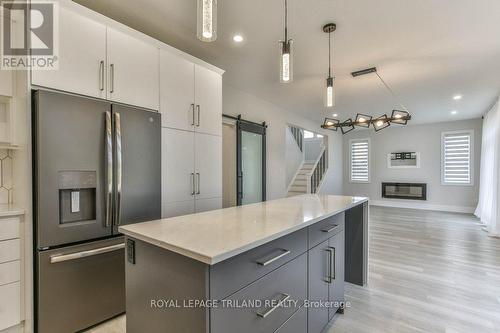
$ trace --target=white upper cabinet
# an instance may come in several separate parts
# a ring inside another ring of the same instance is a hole
[[[140,106],[156,110],[159,110],[159,49],[155,46],[142,41],[120,31],[108,27],[107,32],[108,86],[108,99],[117,102]]]
[[[197,132],[205,133],[222,136],[222,77],[218,73],[198,65],[195,65],[195,81],[196,127]]]
[[[194,82],[195,73],[194,72],[195,65],[191,62],[177,55],[162,49],[160,52],[160,111],[162,114],[162,126],[187,130],[193,130],[195,125]]]
[[[196,199],[205,199],[222,197],[222,137],[219,136],[195,133],[195,159],[196,183]]]
[[[60,8],[59,31],[59,45],[58,70],[32,70],[32,84],[80,94],[100,98],[106,98],[105,76],[106,46],[106,26],[71,10],[61,6]]]

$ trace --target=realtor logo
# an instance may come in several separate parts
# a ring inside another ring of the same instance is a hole
[[[1,16],[2,20],[1,25],[1,62],[0,66],[2,70],[31,69],[29,68],[38,70],[42,69],[51,70],[57,69],[58,65],[58,19],[59,15],[57,2],[49,1],[1,1]]]

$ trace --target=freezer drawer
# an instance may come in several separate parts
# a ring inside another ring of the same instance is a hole
[[[52,250],[37,252],[38,280],[37,297],[38,323],[38,333],[68,333],[78,331],[124,312],[125,308],[125,283],[123,237],[89,243]]]

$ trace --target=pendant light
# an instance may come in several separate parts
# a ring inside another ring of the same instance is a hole
[[[217,0],[197,0],[197,36],[199,40],[206,42],[211,42],[217,40]]]
[[[328,69],[328,76],[326,80],[326,87],[325,106],[328,108],[334,107],[335,103],[334,90],[334,79],[331,73],[331,33],[336,30],[336,24],[332,23],[328,23],[323,27],[323,31],[328,34],[328,42],[329,40],[328,46],[329,50],[328,57],[329,68]]]
[[[284,19],[284,39],[279,41],[280,53],[280,82],[284,83],[288,83],[293,81],[293,69],[292,46],[293,40],[288,38],[288,11],[287,0],[283,0],[285,1],[284,10],[285,14]]]

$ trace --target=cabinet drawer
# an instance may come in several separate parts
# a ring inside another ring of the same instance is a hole
[[[19,238],[19,219],[17,218],[8,218],[6,219],[0,219],[0,241],[10,239]]]
[[[20,323],[20,282],[8,284],[6,285],[0,286],[0,330],[16,325]]]
[[[307,333],[307,320],[306,309],[303,307],[299,310],[280,327],[275,333]]]
[[[325,219],[312,225],[308,227],[309,235],[309,248],[313,247],[336,234],[344,229],[344,212],[340,213]]]
[[[211,314],[211,332],[224,333],[246,333],[273,332],[279,328],[293,313],[299,309],[306,297],[307,277],[307,254],[304,254],[289,262],[278,269],[258,280],[225,300],[226,303],[240,304],[244,301],[260,300],[261,304],[254,304],[247,307],[222,307],[214,308]],[[282,304],[286,306],[276,306],[276,303]],[[269,302],[274,302],[272,306]],[[290,301],[298,301],[295,303]],[[267,299],[268,304],[265,304]]]
[[[19,260],[20,258],[20,240],[18,239],[14,239],[12,240],[0,241],[0,263],[3,263],[9,261]]]
[[[20,262],[18,259],[17,261],[13,261],[0,264],[0,285],[3,285],[19,281],[20,279]]]
[[[217,264],[210,267],[210,294],[212,299],[222,299],[233,293],[301,254],[307,251],[307,230],[303,229],[286,236],[280,238]]]

